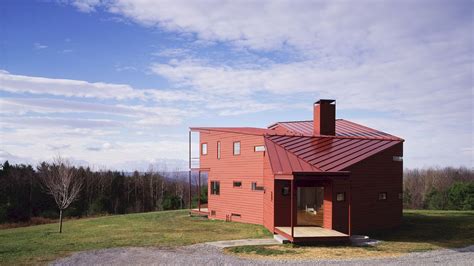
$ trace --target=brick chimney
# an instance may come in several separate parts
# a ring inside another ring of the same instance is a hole
[[[335,119],[336,109],[335,100],[327,99],[321,99],[314,103],[313,122],[313,135],[335,135]]]

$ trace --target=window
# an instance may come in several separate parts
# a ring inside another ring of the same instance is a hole
[[[215,216],[216,215],[216,211],[215,210],[211,210],[211,216]]]
[[[258,190],[262,191],[260,190],[264,190],[264,187],[262,186],[257,186],[257,182],[252,182],[252,190],[256,191]]]
[[[234,187],[239,187],[239,189],[242,185],[242,182],[240,181],[233,181],[233,187],[236,188]]]
[[[211,181],[211,194],[214,195],[219,195],[220,193],[220,182],[218,181]]]
[[[386,200],[387,198],[387,193],[385,192],[381,192],[383,193],[379,193],[378,199],[381,200]]]
[[[217,159],[220,159],[221,157],[221,143],[219,140],[217,143]]]
[[[233,213],[231,213],[231,216],[234,217],[240,218],[241,216],[241,214]]]
[[[265,146],[263,145],[259,146],[254,146],[254,151],[257,152],[261,152],[265,151]]]
[[[399,193],[398,196],[398,197],[401,201],[403,198],[403,193]]]
[[[282,189],[282,194],[283,196],[287,196],[291,193],[288,192],[290,192],[290,188],[288,186],[284,186]]]
[[[393,156],[393,161],[402,162],[403,160],[403,156]]]
[[[241,145],[240,147],[240,142],[234,142],[233,145],[233,154],[236,155],[240,155],[241,149],[240,151]]]
[[[201,146],[201,154],[203,155],[207,155],[208,151],[207,147],[207,143],[202,143]]]
[[[341,202],[345,201],[345,194],[344,192],[342,193],[337,193],[336,197],[336,201]]]

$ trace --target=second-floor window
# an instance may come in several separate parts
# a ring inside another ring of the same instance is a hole
[[[201,146],[201,154],[203,155],[207,155],[208,151],[208,148],[207,143],[202,143]]]
[[[233,154],[236,155],[240,155],[241,151],[241,148],[240,141],[236,141],[238,142],[234,142],[233,145]]]
[[[217,143],[217,159],[220,159],[221,157],[221,143],[219,140]]]

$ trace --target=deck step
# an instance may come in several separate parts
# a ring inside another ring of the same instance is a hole
[[[279,243],[284,244],[291,242],[286,238],[283,236],[278,234],[274,234],[274,239],[278,241]]]

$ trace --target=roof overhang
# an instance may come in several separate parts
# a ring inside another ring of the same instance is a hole
[[[293,174],[275,174],[275,179],[278,180],[323,180],[346,179],[350,177],[350,171],[346,171],[324,172],[319,172],[313,171],[315,172],[293,172]]]
[[[337,171],[335,172],[297,172],[293,173],[294,180],[333,180],[337,179],[338,180],[342,179],[346,179],[350,177],[350,171]]]

